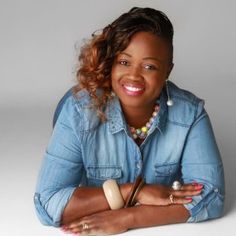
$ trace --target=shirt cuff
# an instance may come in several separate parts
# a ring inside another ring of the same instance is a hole
[[[63,212],[72,195],[76,188],[77,187],[70,187],[68,188],[62,189],[55,193],[51,196],[46,199],[43,195],[39,193],[35,193],[34,199],[35,209],[36,207],[36,212],[42,224],[47,225],[58,227],[60,226],[61,218]]]

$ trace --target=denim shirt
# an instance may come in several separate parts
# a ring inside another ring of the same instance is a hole
[[[86,91],[80,91],[74,97],[69,90],[57,107],[54,119],[55,125],[50,141],[47,147],[38,180],[34,200],[38,216],[42,223],[46,225],[60,226],[61,214],[77,186],[101,186],[106,179],[114,179],[120,184],[134,181],[140,173],[148,184],[161,184],[171,186],[173,181],[178,180],[185,184],[195,182],[204,184],[204,189],[200,195],[194,196],[192,202],[184,205],[189,211],[191,215],[187,222],[197,222],[222,216],[224,201],[224,176],[222,163],[208,115],[204,108],[204,101],[198,98],[191,93],[181,89],[169,82],[169,93],[175,104],[169,108],[166,104],[167,96],[164,88],[158,100],[160,109],[150,129],[147,137],[140,146],[134,142],[124,118],[118,98],[114,97],[107,105],[105,112],[107,118],[107,122],[101,122],[91,104],[91,99]]]

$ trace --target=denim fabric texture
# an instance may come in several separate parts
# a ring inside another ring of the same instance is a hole
[[[118,98],[114,97],[108,104],[105,111],[108,120],[102,124],[95,111],[91,106],[91,99],[86,91],[81,91],[73,96],[70,89],[61,100],[55,112],[53,133],[46,149],[44,158],[38,179],[34,200],[38,216],[42,223],[46,225],[60,226],[61,215],[73,192],[79,186],[101,186],[106,179],[114,179],[120,184],[134,181],[137,176],[141,173],[146,183],[155,184],[171,185],[173,181],[178,180],[184,183],[196,182],[205,185],[201,195],[193,197],[193,201],[185,206],[189,211],[191,215],[187,222],[197,222],[222,216],[225,195],[223,165],[208,115],[204,108],[204,101],[187,91],[178,88],[174,83],[169,82],[169,92],[174,104],[171,108],[166,105],[167,96],[164,88],[157,102],[161,107],[150,129],[147,137],[141,145],[137,146],[132,138],[124,118]]]

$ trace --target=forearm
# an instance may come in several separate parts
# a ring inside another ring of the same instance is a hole
[[[127,228],[130,229],[146,227],[156,226],[169,224],[186,222],[188,219],[190,215],[187,209],[182,205],[157,206],[154,206],[140,205],[131,208],[125,209],[129,215],[129,219],[132,219],[126,224],[128,224]]]
[[[102,188],[86,187],[78,187],[74,192],[70,200],[64,210],[61,221],[61,224],[67,224],[79,218],[110,209]],[[131,184],[124,184],[119,186],[121,187],[120,188],[121,194],[124,200],[126,199],[129,191],[131,187]]]
[[[83,233],[85,231],[90,234],[96,234],[100,233],[109,234],[115,234],[127,231],[129,229],[155,226],[169,224],[185,222],[190,218],[190,214],[183,204],[191,201],[185,199],[185,196],[191,196],[200,194],[201,190],[195,190],[199,187],[190,184],[188,185],[184,185],[181,190],[177,191],[165,186],[157,185],[145,185],[136,199],[140,204],[133,207],[123,208],[116,210],[107,210],[103,209],[99,212],[94,214],[89,214],[85,217],[79,218],[70,224],[66,225],[66,229],[70,232],[75,233]],[[173,195],[175,203],[171,202],[169,198],[170,194]],[[80,227],[84,225],[89,225],[89,229],[85,229]],[[130,193],[130,184],[127,192]],[[98,206],[101,203],[97,202]]]

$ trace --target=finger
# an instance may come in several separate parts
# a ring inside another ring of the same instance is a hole
[[[61,231],[65,233],[70,233],[71,232],[69,228],[66,226],[64,225],[60,227]]]
[[[92,221],[91,220],[91,216],[86,216],[82,218],[81,218],[70,223],[65,226],[68,228],[74,228],[79,227],[85,223]]]
[[[181,190],[177,191],[173,191],[172,194],[176,197],[185,197],[192,196],[196,196],[200,194],[201,194],[202,190],[203,189],[198,189],[200,190],[184,190],[186,191]]]
[[[181,190],[198,190],[203,188],[204,187],[203,184],[196,183],[192,183],[190,184],[186,184],[181,187]]]
[[[77,235],[85,236],[86,235],[100,235],[98,234],[99,232],[99,228],[95,225],[97,224],[91,224],[93,223],[87,224],[88,223],[83,223],[81,224],[77,227],[74,228],[69,232],[76,236]],[[84,224],[88,225],[86,226],[88,227],[84,227]],[[102,235],[104,235],[103,233]]]
[[[72,228],[70,228],[70,232],[75,234],[78,233],[83,233],[83,235],[87,235],[89,231],[91,228],[91,224],[85,223],[86,222],[81,222],[79,225],[75,226]]]
[[[83,221],[77,221],[79,222],[75,222],[71,223],[70,227],[68,227],[68,230],[73,233],[81,233],[87,230],[89,225],[92,225],[87,223],[89,222],[85,221],[87,222]]]
[[[173,199],[173,203],[170,205],[175,204],[186,204],[191,203],[193,199],[188,197],[187,198],[183,198],[175,197]]]
[[[81,225],[81,221],[75,221],[67,225],[68,230],[69,229],[72,229],[80,226]]]

